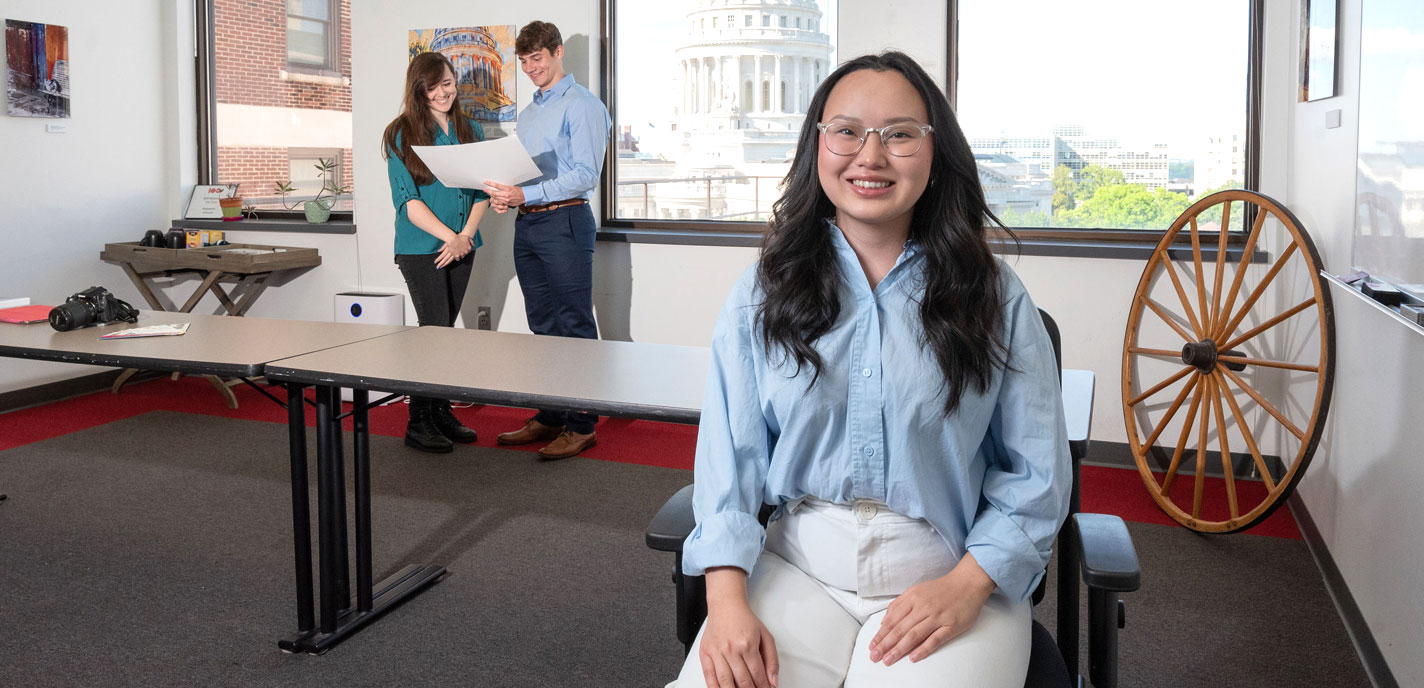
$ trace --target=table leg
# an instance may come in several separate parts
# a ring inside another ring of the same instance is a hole
[[[353,393],[353,456],[355,479],[355,529],[357,596],[357,610],[364,613],[372,611],[372,549],[371,544],[369,428],[368,390],[355,389]]]
[[[285,651],[293,652],[299,649],[297,640],[311,634],[315,626],[313,610],[312,567],[309,508],[308,467],[306,448],[304,386],[292,383],[286,385],[292,498],[293,538],[297,607],[298,637],[279,640],[279,647]]]
[[[114,382],[111,389],[113,394],[118,394],[123,384],[124,384],[134,375],[140,371],[138,369],[128,368],[121,372]]]
[[[369,421],[366,407],[367,392],[358,390],[352,395],[357,404],[353,414],[356,519],[357,603],[355,607],[338,609],[338,599],[349,601],[338,588],[338,579],[344,577],[344,557],[338,564],[337,549],[344,551],[346,531],[344,509],[338,512],[337,490],[344,494],[344,475],[340,469],[340,450],[339,391],[333,388],[317,387],[318,437],[318,505],[320,541],[319,603],[321,616],[319,630],[299,635],[291,641],[295,650],[313,654],[321,654],[441,579],[447,573],[443,566],[431,565],[408,565],[378,583],[371,584],[371,544],[369,454]]]
[[[190,313],[204,295],[225,273],[220,270],[213,270],[208,272],[203,281],[179,310],[184,313]]]
[[[238,404],[235,395],[225,381],[215,375],[206,374],[203,375],[224,398],[227,405],[230,409],[238,409]]]

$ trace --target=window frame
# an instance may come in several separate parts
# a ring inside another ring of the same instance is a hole
[[[336,29],[340,11],[340,0],[325,0],[330,18],[326,20],[315,19],[301,15],[292,15],[288,9],[284,16],[289,20],[294,17],[305,20],[323,22],[326,26],[326,34],[325,63],[320,65],[291,61],[290,47],[286,51],[285,69],[290,72],[328,76],[333,75],[340,76],[339,64],[340,58],[340,31]],[[284,25],[283,29],[285,37],[286,28]],[[288,0],[284,0],[285,7]]]
[[[216,36],[214,0],[194,0],[195,43],[196,119],[197,157],[196,184],[204,185],[217,183],[218,150],[216,134],[216,72],[215,49]],[[305,211],[299,210],[261,210],[260,215],[263,219],[305,221]],[[354,210],[332,210],[329,221],[339,223],[354,223]]]
[[[606,240],[714,245],[756,245],[767,227],[764,222],[715,222],[652,218],[615,218],[617,205],[614,169],[617,160],[616,143],[610,138],[600,182],[600,228],[608,230],[599,237]],[[1138,258],[1141,251],[1151,251],[1168,229],[1072,228],[1011,228],[1023,244],[1024,254],[1056,255],[1053,246],[1080,245],[1105,256]],[[1248,29],[1245,158],[1244,189],[1259,189],[1261,128],[1260,121],[1263,85],[1265,0],[1245,0],[1248,4]],[[601,96],[615,125],[619,122],[616,107],[616,34],[617,0],[604,0],[600,5],[602,46],[601,65]],[[948,0],[946,29],[947,71],[945,90],[951,106],[957,109],[958,31],[959,0]],[[1244,243],[1244,234],[1227,238],[1231,244]],[[1064,255],[1083,256],[1083,251],[1069,250]],[[763,13],[762,27],[770,23],[769,14]],[[1044,244],[1045,251],[1036,250],[1035,244]]]

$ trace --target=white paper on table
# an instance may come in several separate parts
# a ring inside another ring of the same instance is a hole
[[[486,180],[508,185],[515,185],[542,175],[516,136],[508,136],[502,138],[467,144],[436,146],[411,146],[415,152],[442,184],[452,188],[483,189]]]

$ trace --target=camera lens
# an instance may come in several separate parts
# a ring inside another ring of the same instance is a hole
[[[50,310],[48,320],[54,330],[63,332],[86,326],[92,321],[92,310],[84,302],[67,302]]]

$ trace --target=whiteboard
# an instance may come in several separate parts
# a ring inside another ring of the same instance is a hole
[[[1355,226],[1352,265],[1424,299],[1424,4],[1417,0],[1371,0],[1362,6],[1361,65]]]

